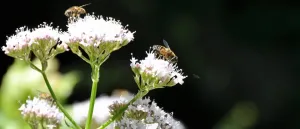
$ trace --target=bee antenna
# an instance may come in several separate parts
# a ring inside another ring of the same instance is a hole
[[[92,4],[90,3],[86,4],[79,6],[82,7]]]

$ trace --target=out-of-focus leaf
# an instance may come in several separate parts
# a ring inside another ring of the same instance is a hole
[[[22,117],[18,109],[22,105],[18,102],[24,103],[29,96],[33,96],[37,95],[40,91],[44,92],[48,92],[46,85],[42,76],[40,73],[32,69],[26,62],[19,60],[15,60],[15,62],[8,68],[7,72],[3,77],[0,92],[0,108],[3,112],[2,116],[8,120],[12,120],[5,122],[1,121],[4,125],[5,129],[9,128],[14,125],[18,126],[18,128],[24,128],[24,123],[18,123],[18,121],[23,122]],[[46,73],[54,91],[57,97],[62,104],[64,104],[64,102],[71,93],[75,85],[79,80],[79,75],[77,72],[73,71],[65,74],[61,74],[58,70],[59,64],[58,60],[53,59],[48,61],[48,67]],[[39,67],[39,61],[37,60],[32,61]]]
[[[237,103],[229,112],[214,128],[215,129],[248,129],[254,126],[256,122],[258,115],[258,110],[255,104],[250,102],[239,102],[241,103]]]

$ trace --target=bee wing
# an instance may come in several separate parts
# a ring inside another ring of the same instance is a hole
[[[165,47],[170,48],[167,41],[163,39],[163,44],[164,42]]]

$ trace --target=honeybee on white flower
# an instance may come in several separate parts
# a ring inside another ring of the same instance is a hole
[[[39,92],[38,97],[41,99],[43,99],[53,103],[54,101],[54,100],[50,94],[45,92],[39,91],[37,92]]]
[[[170,48],[167,41],[163,40],[164,46],[160,45],[153,45],[153,49],[155,53],[158,57],[162,57],[165,60],[170,62],[175,63],[178,61],[178,57],[175,54]]]
[[[85,4],[80,6],[73,6],[67,9],[64,14],[66,15],[64,16],[66,16],[70,19],[74,19],[79,18],[81,14],[86,14],[86,10],[82,7],[92,4],[91,3],[87,3],[89,4]]]

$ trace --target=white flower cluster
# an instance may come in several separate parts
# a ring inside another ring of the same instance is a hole
[[[106,42],[110,42],[112,43],[117,42],[121,44],[125,41],[129,42],[133,40],[133,33],[128,30],[121,25],[121,22],[117,21],[112,18],[109,18],[105,20],[103,17],[99,16],[99,17],[92,15],[87,15],[83,18],[79,18],[76,22],[71,22],[67,25],[68,27],[68,34],[65,34],[64,40],[63,41],[67,43],[74,43],[78,42],[83,46],[91,46],[98,47],[101,43]]]
[[[135,38],[133,35],[136,32],[131,32],[125,27],[121,25],[121,22],[117,21],[112,18],[105,19],[100,16],[91,15],[87,15],[83,18],[80,18],[74,22],[70,22],[67,26],[68,28],[68,32],[61,32],[58,28],[54,28],[49,24],[44,23],[33,29],[27,29],[27,27],[22,27],[16,30],[16,34],[9,37],[6,42],[6,46],[3,46],[2,49],[6,54],[12,57],[17,58],[24,60],[29,60],[31,51],[37,57],[41,60],[47,60],[63,52],[68,51],[69,48],[78,55],[82,55],[82,53],[79,49],[79,47],[83,49],[90,57],[99,58],[103,60],[113,51],[117,50],[126,45]]]
[[[62,43],[63,44],[58,44],[58,42],[59,38],[62,33],[58,28],[53,28],[51,24],[48,24],[44,22],[45,23],[41,24],[36,28],[32,29],[28,29],[26,26],[18,28],[15,35],[10,36],[6,41],[6,46],[3,46],[2,49],[5,53],[6,54],[13,57],[23,59],[29,58],[29,54],[31,50],[37,57],[42,58],[48,58],[55,55],[65,51],[68,50],[67,45]],[[46,54],[51,54],[47,57],[42,57],[48,55]],[[55,45],[56,49],[52,49]]]
[[[21,105],[21,106],[19,109],[25,120],[34,121],[41,120],[45,120],[47,121],[47,125],[53,125],[60,124],[63,119],[64,115],[59,110],[56,106],[57,105],[53,104],[47,100],[36,97],[34,97],[31,101],[30,97],[27,101],[26,99],[26,103]]]
[[[171,62],[156,57],[154,51],[149,51],[151,52],[145,52],[147,53],[147,57],[143,60],[138,61],[136,58],[132,57],[130,66],[137,77],[135,79],[137,83],[145,83],[141,85],[151,86],[149,87],[154,88],[160,87],[158,88],[160,88],[164,86],[173,86],[179,83],[180,84],[182,85],[184,83],[183,79],[184,79],[188,76],[184,76],[181,69],[178,69],[178,68],[177,64],[169,63]]]
[[[16,35],[13,35],[9,37],[8,38],[6,41],[6,46],[3,46],[2,49],[5,53],[6,54],[12,53],[14,52],[18,52],[19,50],[26,49],[24,50],[28,49],[29,50],[28,48],[31,40],[30,33],[31,33],[29,29],[25,27],[21,27],[16,30]],[[22,53],[18,54],[21,55],[22,55]]]
[[[129,129],[127,128],[134,129],[184,129],[185,127],[178,121],[173,118],[173,116],[168,113],[164,112],[161,108],[159,108],[155,102],[150,100],[149,98],[144,98],[146,99],[139,99],[132,104],[128,108],[125,112],[123,118],[115,123],[115,126],[119,127],[122,129]],[[131,116],[135,116],[139,118],[139,119],[137,119]],[[142,118],[144,119],[140,119],[140,118]]]
[[[52,40],[50,39],[57,41],[57,40],[60,36],[62,32],[63,31],[61,31],[57,28],[53,28],[50,23],[48,26],[48,24],[44,22],[43,24],[38,25],[38,27],[33,29],[32,30],[30,37],[33,39],[35,39],[31,42],[37,44],[38,44],[40,43],[35,40],[41,40],[45,39],[46,40]]]
[[[114,51],[119,49],[127,44],[134,39],[133,34],[136,32],[131,32],[121,25],[121,22],[115,20],[111,18],[104,19],[102,16],[87,15],[83,18],[78,18],[75,22],[71,22],[67,25],[69,30],[65,33],[64,33],[61,39],[68,45],[72,52],[76,54],[87,62],[90,63],[97,62],[97,64],[102,64],[109,57],[110,53]],[[82,53],[86,53],[90,58],[84,57]]]

